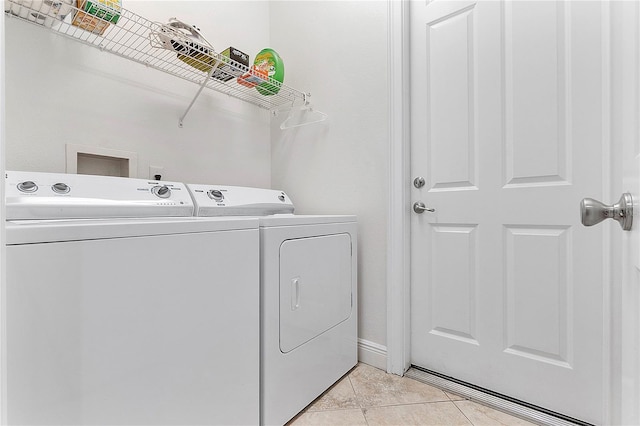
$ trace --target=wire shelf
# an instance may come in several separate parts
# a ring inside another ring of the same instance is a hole
[[[36,0],[5,0],[5,16],[17,19],[45,28],[55,33],[101,50],[133,61],[196,84],[255,105],[268,110],[275,111],[288,107],[306,105],[309,94],[295,89],[266,76],[259,76],[261,83],[261,91],[267,95],[258,92],[255,87],[246,87],[237,82],[237,76],[250,74],[250,68],[230,59],[207,46],[186,38],[177,41],[182,48],[181,53],[161,47],[158,37],[167,27],[161,23],[154,22],[123,8],[118,10],[118,18],[103,12],[101,16],[90,15],[77,6],[76,1],[64,0],[62,9],[54,9],[51,2]],[[215,69],[218,77],[230,78],[227,82],[210,76]]]

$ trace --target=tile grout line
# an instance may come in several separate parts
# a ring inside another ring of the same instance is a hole
[[[413,402],[399,403],[395,403],[379,405],[364,407],[363,406],[364,409],[375,408],[379,408],[396,407],[400,406],[423,405],[437,404],[448,403],[452,403],[455,401],[445,400],[443,401],[421,401]]]
[[[354,407],[329,407],[329,406],[319,409],[314,410],[306,409],[302,412],[339,412],[359,409],[367,426],[371,426],[366,413],[370,410],[374,410],[398,407],[427,406],[437,404],[452,403],[455,407],[458,413],[464,417],[468,426],[476,426],[457,403],[459,401],[468,401],[468,399],[460,396],[447,393],[443,388],[439,389],[442,393],[445,399],[425,401],[403,402],[384,402],[380,401],[378,404],[366,405],[367,399],[362,397],[356,390],[352,379],[352,375],[358,367],[356,366],[343,377],[347,379],[355,402]],[[322,398],[329,393],[340,382],[333,385],[317,398],[316,401]],[[424,384],[425,383],[410,377],[405,378]]]
[[[374,408],[403,407],[415,405],[423,405],[443,403],[448,403],[453,405],[463,416],[468,422],[469,426],[475,426],[474,424],[458,406],[449,394],[442,389],[439,389],[444,395],[446,399],[437,401],[423,401],[408,403],[382,404],[369,406],[365,407],[355,390],[355,387],[351,379],[351,374],[357,369],[357,365],[347,376],[348,379],[356,398],[356,401],[362,412],[366,424],[369,425],[366,413],[368,409]],[[420,381],[409,378],[408,379],[421,383]]]
[[[358,406],[359,407],[340,407],[328,408],[311,410],[302,410],[305,412],[315,413],[331,411],[347,411],[361,409],[363,408]]]
[[[356,365],[347,376],[348,380],[352,390],[357,404],[359,408],[367,426],[369,426],[365,411],[361,404],[357,394],[356,395],[355,388],[351,380],[351,374],[359,367]]]
[[[356,366],[347,376],[350,385],[357,403],[360,408],[362,408],[358,396],[355,391],[355,388],[351,380],[351,375],[354,370],[358,367]]]
[[[457,400],[453,400],[451,396],[454,394],[447,392],[442,389],[441,389],[449,399],[450,401],[467,420],[472,426],[476,426],[473,422],[466,414],[457,404],[456,402],[460,401],[464,401],[467,399]]]
[[[492,394],[450,380],[433,374],[430,372],[411,367],[405,374],[405,376],[426,384],[448,391],[463,395],[467,400],[506,414],[535,424],[549,426],[573,426],[575,423],[564,418],[555,416],[546,412],[537,410],[528,406]]]
[[[456,404],[456,401],[451,401],[454,405],[460,412],[469,422],[472,426],[476,426],[475,425],[462,409]]]

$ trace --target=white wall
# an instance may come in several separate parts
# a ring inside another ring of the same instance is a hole
[[[280,53],[286,65],[285,83],[311,93],[313,105],[330,116],[323,124],[282,131],[278,127],[285,115],[271,119],[268,112],[207,90],[196,103],[180,130],[176,124],[198,87],[194,85],[60,37],[14,19],[6,19],[6,169],[63,172],[65,168],[65,143],[69,143],[138,152],[138,176],[148,176],[148,165],[164,166],[164,179],[202,183],[213,182],[285,189],[295,202],[298,213],[345,213],[359,215],[359,336],[379,357],[368,361],[385,369],[384,352],[386,341],[386,238],[388,199],[388,146],[387,1],[126,1],[125,7],[147,18],[165,23],[171,16],[197,25],[218,51],[232,45],[253,56],[267,45]]]
[[[199,86],[64,38],[32,25],[6,18],[6,166],[8,170],[65,171],[65,144],[69,143],[138,152],[138,177],[149,177],[149,165],[164,166],[164,179],[202,183],[218,183],[264,187],[270,187],[270,155],[269,112],[206,89],[185,120],[183,129],[177,123]],[[126,8],[151,20],[166,22],[171,16],[199,26],[204,36],[220,51],[231,45],[249,53],[251,58],[269,43],[268,1],[135,1],[129,0],[124,3]]]
[[[271,47],[278,51],[285,64],[285,83],[312,93],[311,100],[315,107],[329,115],[329,120],[324,123],[282,131],[278,127],[284,116],[274,118],[272,129],[272,186],[286,191],[295,203],[298,213],[346,213],[359,215],[359,337],[375,349],[386,344],[386,241],[388,198],[388,134],[387,1],[272,1],[270,13],[271,33]]]

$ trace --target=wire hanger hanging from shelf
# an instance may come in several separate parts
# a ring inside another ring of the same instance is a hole
[[[286,108],[274,110],[274,115],[276,115],[280,112],[289,111],[287,118],[280,124],[280,129],[283,130],[319,123],[328,119],[328,115],[314,108],[310,103],[308,99],[311,95],[308,93],[304,93],[303,98],[303,104],[298,106],[293,106]],[[311,118],[307,117],[303,121],[303,117],[308,115],[311,114]]]
[[[289,114],[285,120],[281,123],[280,128],[282,130],[309,125],[322,122],[328,119],[328,115],[322,112],[315,109],[310,105],[307,104],[300,107],[295,107],[290,110]],[[309,113],[316,117],[311,119],[311,120],[299,122],[299,120],[302,116],[308,113]],[[297,112],[301,112],[300,113],[297,121],[295,117]]]

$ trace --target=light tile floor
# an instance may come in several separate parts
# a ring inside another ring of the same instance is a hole
[[[390,374],[365,364],[358,364],[352,371],[307,407],[287,424],[293,426],[322,425],[451,425],[483,426],[488,425],[503,425],[516,426],[533,424],[528,422],[446,392],[432,386],[411,379]]]

